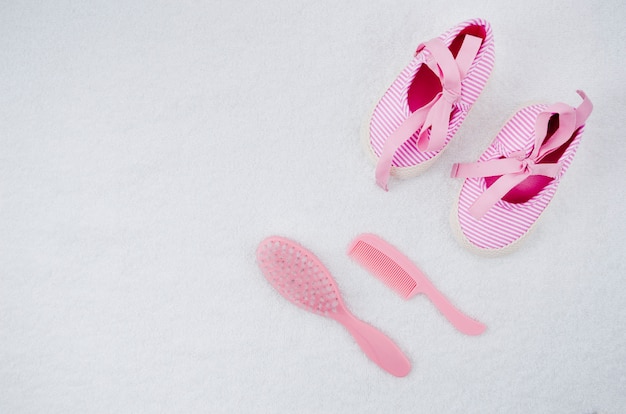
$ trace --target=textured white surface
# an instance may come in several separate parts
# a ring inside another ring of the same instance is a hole
[[[626,292],[624,188],[626,149],[624,142],[626,9],[623,2],[522,1],[507,5],[492,1],[430,3],[404,0],[379,2],[278,0],[270,2],[13,2],[0,13],[0,413],[272,412],[393,413],[626,413]],[[578,103],[577,87],[586,91],[595,104],[580,150],[539,227],[513,255],[495,259],[474,256],[456,245],[447,218],[460,183],[447,177],[452,162],[475,160],[517,106],[533,101]],[[419,44],[471,16],[491,21],[496,43],[496,64],[491,80],[451,146],[428,173],[407,181],[392,180],[389,194],[374,186],[373,167],[360,148],[359,130],[376,101]],[[317,254],[332,272],[351,311],[390,335],[413,361],[413,372],[404,379],[393,378],[368,360],[341,325],[296,308],[274,292],[254,263],[257,243],[272,233],[294,238]],[[489,325],[481,338],[457,333],[423,296],[406,303],[347,257],[344,248],[360,232],[374,232],[404,250],[457,306]]]

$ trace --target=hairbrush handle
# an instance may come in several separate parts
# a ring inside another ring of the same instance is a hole
[[[332,317],[343,325],[349,331],[366,355],[374,362],[382,368],[393,375],[399,377],[404,377],[411,371],[411,364],[409,360],[394,342],[384,334],[372,326],[358,319],[347,311],[343,312],[339,312]]]
[[[485,331],[486,326],[480,322],[471,318],[459,310],[436,288],[427,280],[424,277],[417,286],[415,290],[426,295],[440,312],[446,317],[447,320],[461,332],[468,335],[480,335]]]

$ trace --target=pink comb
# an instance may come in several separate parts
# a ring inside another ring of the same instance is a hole
[[[483,324],[465,315],[451,304],[432,284],[427,278],[410,260],[394,247],[377,236],[370,234],[362,234],[353,240],[348,249],[348,255],[375,274],[380,279],[404,298],[408,299],[419,293],[425,293],[442,314],[460,331],[469,335],[479,335],[487,328]]]
[[[329,272],[314,254],[295,242],[284,238],[274,236],[268,238],[261,242],[257,250],[257,257],[258,263],[267,280],[280,294],[293,303],[309,311],[334,319],[344,325],[353,336],[367,356],[382,368],[394,375],[400,377],[406,376],[411,368],[410,362],[394,342],[378,330],[353,316],[346,308],[335,283]]]

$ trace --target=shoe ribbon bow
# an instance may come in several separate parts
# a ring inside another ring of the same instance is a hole
[[[584,92],[580,90],[576,92],[584,99],[578,109],[562,103],[558,103],[550,106],[537,115],[534,133],[535,137],[533,145],[529,152],[522,150],[513,151],[509,155],[496,159],[479,162],[453,164],[451,176],[457,178],[499,177],[491,186],[487,187],[469,209],[469,213],[476,219],[480,219],[500,200],[511,190],[530,176],[539,175],[557,179],[563,165],[559,162],[541,162],[546,156],[567,143],[578,128],[584,124],[592,109],[592,104]],[[548,127],[550,120],[554,115],[558,115],[558,128],[548,137]]]

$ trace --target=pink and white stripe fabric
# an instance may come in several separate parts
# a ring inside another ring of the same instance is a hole
[[[483,19],[473,19],[463,22],[439,37],[448,47],[463,30],[473,26],[483,27],[486,35],[480,47],[472,64],[461,82],[461,96],[457,103],[453,105],[444,148],[455,134],[484,87],[491,72],[494,64],[494,44],[492,31],[490,25]],[[430,56],[429,51],[425,49],[420,51],[404,69],[383,96],[375,108],[370,124],[370,146],[373,152],[377,157],[381,156],[386,140],[411,114],[408,103],[408,92],[414,77],[422,65],[426,63]],[[398,148],[393,157],[392,166],[397,168],[412,167],[418,165],[435,157],[442,150],[422,152],[417,149],[418,130],[403,144]]]
[[[484,251],[496,251],[510,246],[526,234],[537,220],[552,199],[563,176],[569,167],[578,148],[585,124],[581,124],[574,132],[558,162],[560,169],[553,180],[526,202],[516,203],[500,200],[478,219],[472,212],[472,207],[488,188],[484,177],[474,177],[466,178],[460,192],[456,217],[464,237],[472,245]],[[477,164],[499,159],[513,157],[520,153],[532,154],[536,141],[535,128],[538,115],[550,108],[548,105],[539,104],[526,107],[517,112],[505,125],[497,135],[491,144],[480,157]],[[591,111],[591,103],[586,100],[589,114]]]

